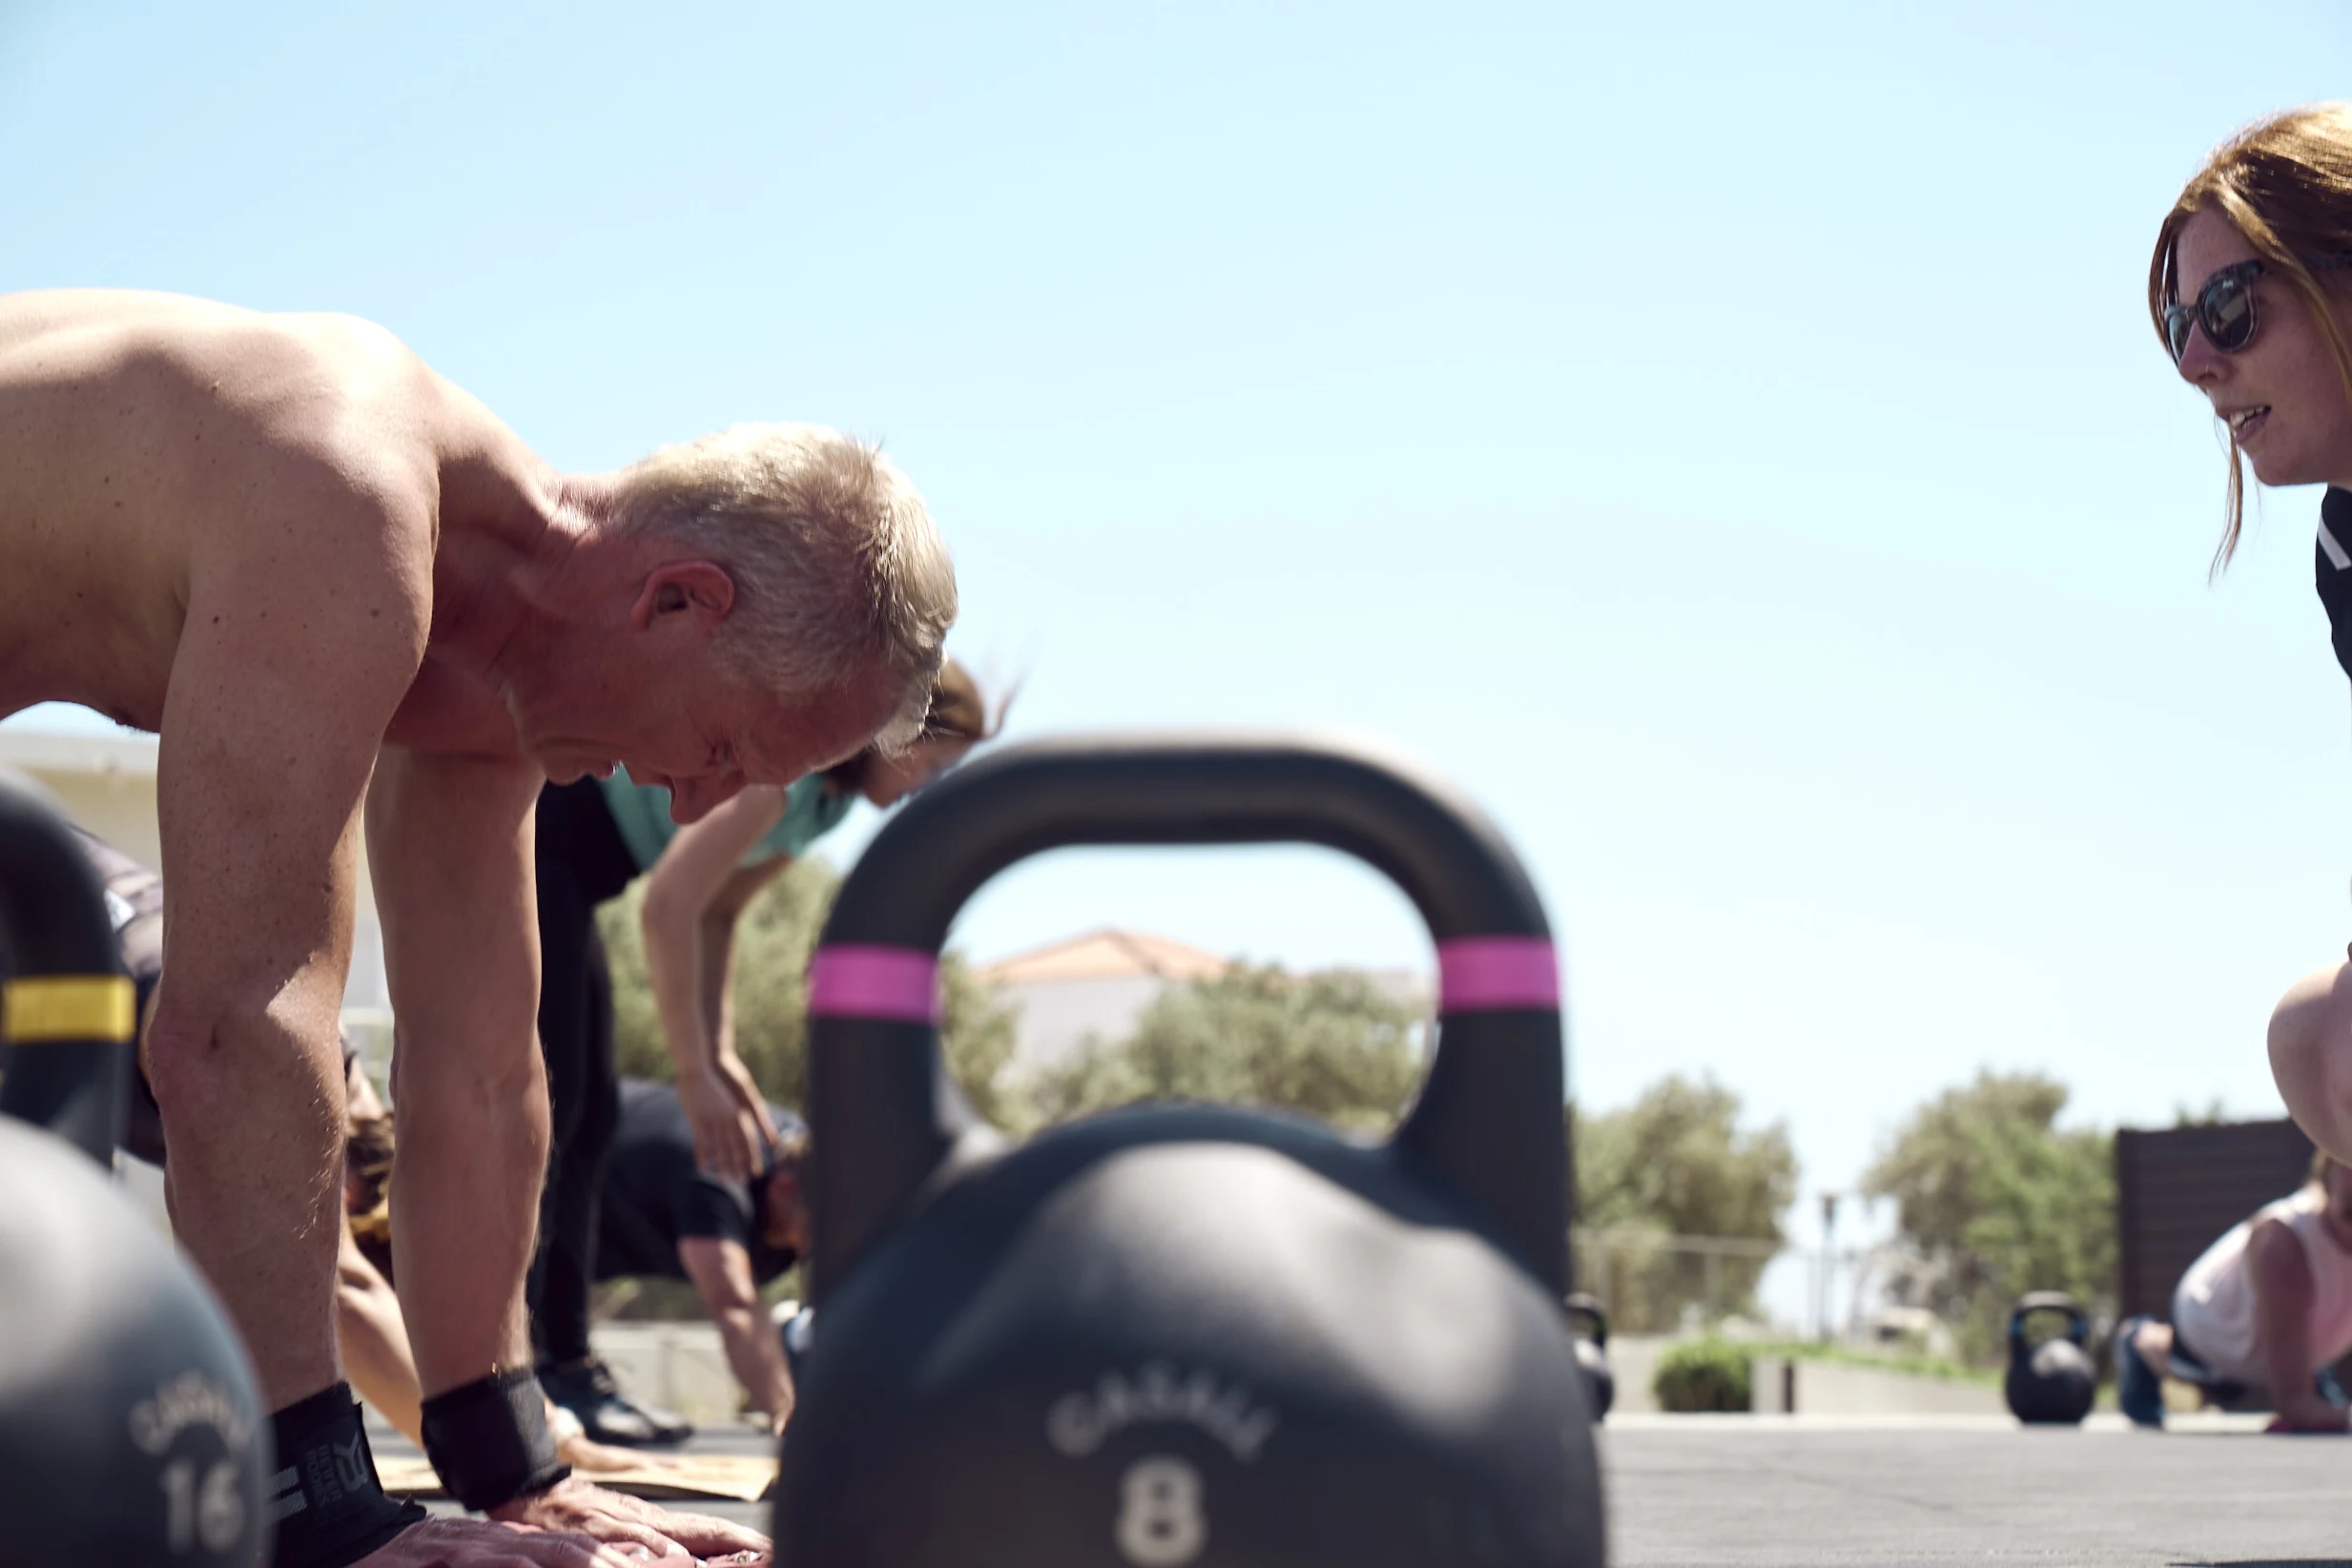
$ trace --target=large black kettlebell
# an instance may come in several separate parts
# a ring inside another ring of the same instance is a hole
[[[100,1564],[114,1568],[242,1568],[264,1561],[269,1523],[262,1507],[271,1441],[247,1357],[211,1292],[105,1175],[119,1133],[134,1006],[97,881],[67,828],[28,791],[0,779],[0,1037],[8,1047],[0,1091],[0,1558]]]
[[[1600,1487],[1576,1341],[1559,1308],[1566,1283],[1562,1044],[1555,956],[1539,904],[1514,855],[1475,811],[1426,778],[1342,747],[1208,738],[1030,745],[998,753],[939,783],[881,831],[841,890],[811,969],[810,1099],[815,1327],[782,1458],[774,1525],[780,1568],[1259,1564],[1363,1568],[1446,1563],[1588,1568],[1604,1560]],[[1441,1024],[1425,1085],[1392,1142],[1359,1143],[1303,1119],[1207,1105],[1131,1106],[1058,1128],[1015,1148],[975,1120],[941,1065],[935,963],[952,918],[981,883],[1018,859],[1063,845],[1317,842],[1362,857],[1399,884],[1438,939]]]
[[[1614,1401],[1614,1377],[1606,1353],[1610,1323],[1599,1297],[1580,1291],[1567,1295],[1562,1308],[1573,1323],[1582,1324],[1589,1336],[1577,1339],[1576,1352],[1585,1379],[1588,1408],[1595,1422],[1604,1419]]]
[[[2089,1317],[2072,1297],[2062,1292],[2032,1292],[2019,1300],[2009,1324],[2010,1363],[2003,1386],[2007,1404],[2019,1420],[2032,1424],[2079,1424],[2092,1409],[2095,1396],[2096,1374],[2087,1351],[2090,1334]],[[2059,1332],[2034,1343],[2028,1340],[2028,1318],[2039,1313],[2057,1313],[2066,1324]]]

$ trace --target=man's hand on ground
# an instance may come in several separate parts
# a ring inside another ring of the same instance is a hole
[[[618,1546],[625,1557],[631,1546],[643,1546],[656,1558],[682,1550],[697,1558],[741,1553],[766,1553],[770,1543],[758,1534],[710,1516],[670,1512],[636,1498],[605,1490],[574,1475],[545,1491],[522,1497],[490,1512],[490,1516],[504,1523],[530,1525],[540,1529],[586,1536]]]
[[[2302,1399],[2280,1401],[2277,1413],[2265,1430],[2275,1434],[2343,1434],[2347,1430],[2347,1412],[2312,1395]]]
[[[497,1524],[463,1518],[433,1518],[413,1525],[378,1551],[360,1559],[353,1568],[645,1568],[648,1548],[606,1545],[585,1536],[547,1531],[524,1525]]]

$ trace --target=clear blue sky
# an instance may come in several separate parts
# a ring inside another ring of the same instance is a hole
[[[1464,780],[1521,846],[1568,941],[1578,1090],[1610,1107],[1665,1071],[1709,1071],[1795,1130],[1810,1188],[1849,1182],[1902,1111],[1986,1063],[2061,1075],[2088,1120],[2165,1121],[2179,1103],[2272,1113],[2260,1028],[2278,990],[2352,938],[2352,774],[2346,696],[2309,583],[2314,493],[2273,496],[2238,569],[2209,590],[2222,458],[2199,401],[2173,381],[2139,304],[2154,225],[2206,147],[2256,113],[2344,90],[2352,17],[2339,3],[1752,7],[1747,5],[630,6],[16,4],[0,7],[0,287],[131,284],[383,320],[558,464],[595,469],[737,419],[814,418],[882,439],[923,486],[958,551],[967,655],[1028,672],[1013,730],[1211,723],[1350,726],[1387,736]],[[1048,860],[985,893],[962,937],[983,958],[1107,920],[1292,963],[1426,961],[1408,911],[1368,875],[1305,852]]]

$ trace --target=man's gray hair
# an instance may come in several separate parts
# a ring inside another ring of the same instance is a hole
[[[875,744],[887,753],[912,742],[921,726],[959,602],[952,563],[918,493],[901,471],[875,448],[829,428],[807,424],[745,424],[656,451],[620,473],[611,523],[623,534],[657,535],[688,544],[731,573],[737,598],[713,646],[729,670],[789,699],[817,699],[884,680],[897,700]]]

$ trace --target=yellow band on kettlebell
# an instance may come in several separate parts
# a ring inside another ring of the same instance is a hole
[[[119,976],[32,976],[0,983],[0,1041],[15,1043],[71,1041],[129,1042],[136,1031],[135,990],[130,979]]]

